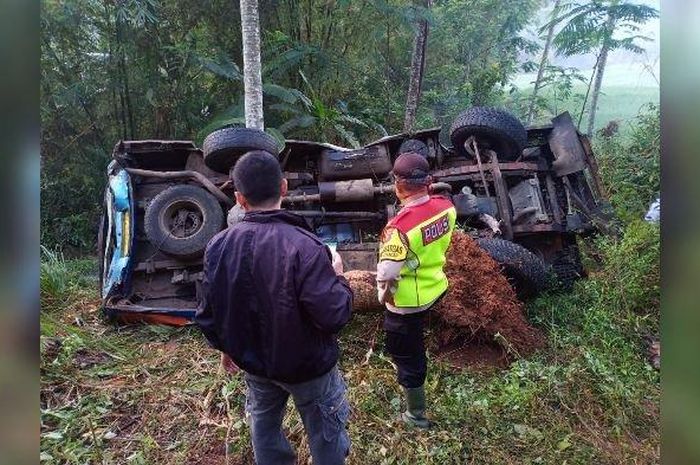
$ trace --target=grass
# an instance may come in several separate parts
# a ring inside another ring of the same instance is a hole
[[[634,124],[634,120],[647,104],[658,104],[660,99],[659,87],[636,87],[617,85],[603,86],[599,100],[595,126],[596,130],[604,127],[611,121],[617,121],[620,125],[620,132],[627,135]],[[552,106],[550,110],[553,115],[566,111],[570,112],[575,123],[578,123],[581,108],[587,85],[578,84],[573,86],[571,98],[558,102],[557,107]],[[531,90],[531,86],[523,88],[521,96],[527,103]],[[544,89],[541,95],[551,102],[556,100],[548,89]],[[580,129],[585,132],[587,125],[587,111],[581,119]],[[534,123],[548,123],[551,116],[541,115]]]
[[[623,123],[620,128],[624,132],[628,131],[633,119],[637,116],[643,106],[649,103],[658,104],[660,99],[660,90],[658,82],[654,76],[658,76],[659,71],[658,62],[653,63],[650,69],[641,62],[634,63],[609,63],[605,71],[596,117],[596,129],[603,127],[609,122],[615,120]],[[585,83],[575,82],[572,91],[572,97],[558,104],[555,114],[565,110],[570,111],[575,121],[578,121],[582,100],[587,90],[588,81],[591,75],[591,69],[580,69],[580,74],[586,79]],[[525,73],[515,77],[511,82],[526,96],[531,93],[537,73]],[[554,100],[549,89],[545,88],[543,93],[550,101]],[[585,130],[588,116],[584,114],[581,127]],[[544,117],[541,122],[547,122]]]
[[[658,331],[658,226],[634,222],[620,239],[597,240],[586,246],[601,265],[569,295],[545,295],[528,306],[529,318],[548,334],[548,347],[526,359],[516,360],[504,368],[475,365],[461,370],[431,358],[427,387],[431,414],[438,424],[430,431],[408,430],[396,419],[402,403],[393,367],[382,350],[379,316],[358,315],[341,335],[342,368],[349,385],[349,396],[353,411],[349,428],[353,445],[349,464],[542,464],[555,463],[580,464],[659,463],[659,374],[646,363],[641,336]],[[94,260],[67,261],[46,256],[41,275],[57,285],[42,288],[41,338],[41,463],[117,463],[144,464],[227,463],[253,463],[249,435],[243,414],[244,386],[240,376],[228,376],[219,371],[217,354],[209,348],[196,329],[147,326],[116,327],[103,321],[99,313]],[[308,456],[300,420],[290,406],[283,424],[299,453],[299,463],[307,463]]]

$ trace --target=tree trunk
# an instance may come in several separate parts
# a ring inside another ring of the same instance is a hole
[[[609,49],[606,43],[601,50],[599,62],[597,67],[595,80],[591,98],[591,104],[589,110],[587,133],[590,138],[593,134],[594,126],[595,122],[595,118],[601,87]]]
[[[243,53],[246,127],[264,130],[263,112],[263,99],[260,54],[260,33],[258,7],[258,0],[240,0]]]
[[[425,63],[425,55],[428,32],[428,23],[427,19],[421,19],[417,25],[411,65],[411,73],[407,96],[404,126],[404,132],[411,133],[414,128],[418,104],[420,99],[421,87]],[[431,5],[431,1],[427,0],[424,4],[428,9]]]
[[[603,40],[603,44],[600,53],[597,65],[595,80],[591,98],[587,130],[587,136],[592,137],[593,133],[598,102],[608,55],[609,51],[609,44],[608,37],[612,36],[614,30],[615,22],[614,18],[610,17],[606,23],[606,36]]]
[[[128,70],[126,62],[125,41],[123,35],[122,22],[117,18],[115,23],[115,27],[117,46],[119,52],[119,56],[117,64],[121,78],[122,90],[122,105],[125,112],[124,121],[125,119],[125,126],[128,122],[129,133],[127,137],[131,139],[136,139],[134,119],[130,95],[128,74]]]
[[[528,126],[532,121],[537,95],[544,75],[544,71],[549,60],[549,52],[553,38],[555,25],[551,23],[548,29],[545,43],[535,83],[528,110],[527,122]],[[560,3],[560,0],[556,0],[553,10],[556,14]]]

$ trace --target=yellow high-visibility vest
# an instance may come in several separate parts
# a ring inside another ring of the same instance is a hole
[[[396,291],[393,297],[393,304],[397,307],[419,307],[431,303],[447,290],[448,281],[443,269],[446,259],[446,252],[449,246],[456,221],[456,211],[452,203],[444,197],[434,196],[424,203],[405,207],[385,227],[380,238],[379,260],[404,261]]]

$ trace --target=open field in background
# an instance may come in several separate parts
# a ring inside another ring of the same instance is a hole
[[[609,87],[604,89],[599,102],[599,107],[596,119],[598,128],[602,127],[612,120],[622,120],[625,124],[620,128],[625,130],[629,129],[629,123],[638,115],[645,105],[649,103],[659,104],[659,87],[642,87],[638,88],[622,87]],[[576,92],[585,93],[585,88],[575,90]],[[586,115],[584,114],[583,124],[585,124]],[[578,107],[580,112],[580,104]]]
[[[660,92],[659,86],[654,77],[640,62],[635,64],[611,64],[606,69],[596,119],[596,128],[604,127],[609,121],[616,120],[622,122],[620,129],[624,133],[628,132],[630,122],[647,103],[659,104]],[[587,82],[574,85],[572,92],[572,97],[559,103],[556,107],[559,112],[568,110],[577,122],[579,116],[582,102],[587,90]],[[534,86],[535,74],[530,73],[518,75],[511,83],[526,95],[530,95]],[[588,80],[591,74],[591,69],[579,71],[583,77]],[[546,87],[541,95],[551,98],[552,94]],[[587,123],[587,114],[583,114],[582,126],[584,130]],[[657,62],[653,67],[655,75],[659,77],[659,68]]]
[[[641,87],[635,88],[623,86],[604,87],[599,100],[599,105],[596,117],[596,130],[604,127],[612,120],[620,122],[620,131],[623,135],[629,132],[630,124],[633,120],[648,103],[659,104],[659,87]],[[557,112],[569,111],[576,123],[578,122],[583,99],[586,91],[586,85],[575,85],[570,98],[557,104]],[[581,120],[580,129],[585,132],[587,124],[587,111]],[[551,92],[547,88],[542,92],[542,96],[551,97]],[[547,123],[546,118],[540,118],[540,122]],[[524,93],[530,95],[531,91]]]
[[[347,379],[353,412],[349,428],[353,444],[349,464],[538,464],[555,463],[582,464],[659,463],[659,374],[646,362],[644,335],[658,331],[658,306],[658,226],[635,222],[620,241],[600,240],[585,244],[594,272],[569,295],[544,296],[527,306],[529,319],[547,334],[548,346],[528,358],[494,365],[474,363],[464,369],[452,368],[448,362],[431,359],[427,390],[436,427],[429,431],[407,431],[397,419],[400,407],[400,393],[391,364],[383,352],[379,315],[358,315],[341,335],[342,367]],[[46,258],[42,271],[41,354],[41,463],[218,464],[224,463],[243,464],[252,463],[249,435],[243,414],[244,386],[240,376],[230,377],[219,372],[217,354],[207,346],[197,329],[148,326],[119,327],[103,321],[98,309],[96,265],[93,259],[65,261],[58,256]],[[308,459],[300,419],[290,410],[285,419],[285,428],[299,452],[300,465]]]

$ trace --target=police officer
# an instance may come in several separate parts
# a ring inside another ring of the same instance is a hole
[[[381,234],[377,270],[378,298],[386,307],[384,325],[386,336],[386,348],[397,367],[399,384],[404,388],[407,406],[401,417],[407,423],[422,428],[429,428],[430,424],[425,415],[425,399],[424,382],[426,377],[427,365],[423,333],[425,316],[429,310],[447,290],[448,282],[443,269],[456,219],[456,211],[450,200],[440,196],[431,196],[429,192],[430,178],[428,161],[422,156],[413,152],[400,154],[393,166],[396,194],[402,205],[401,211],[391,219]]]

